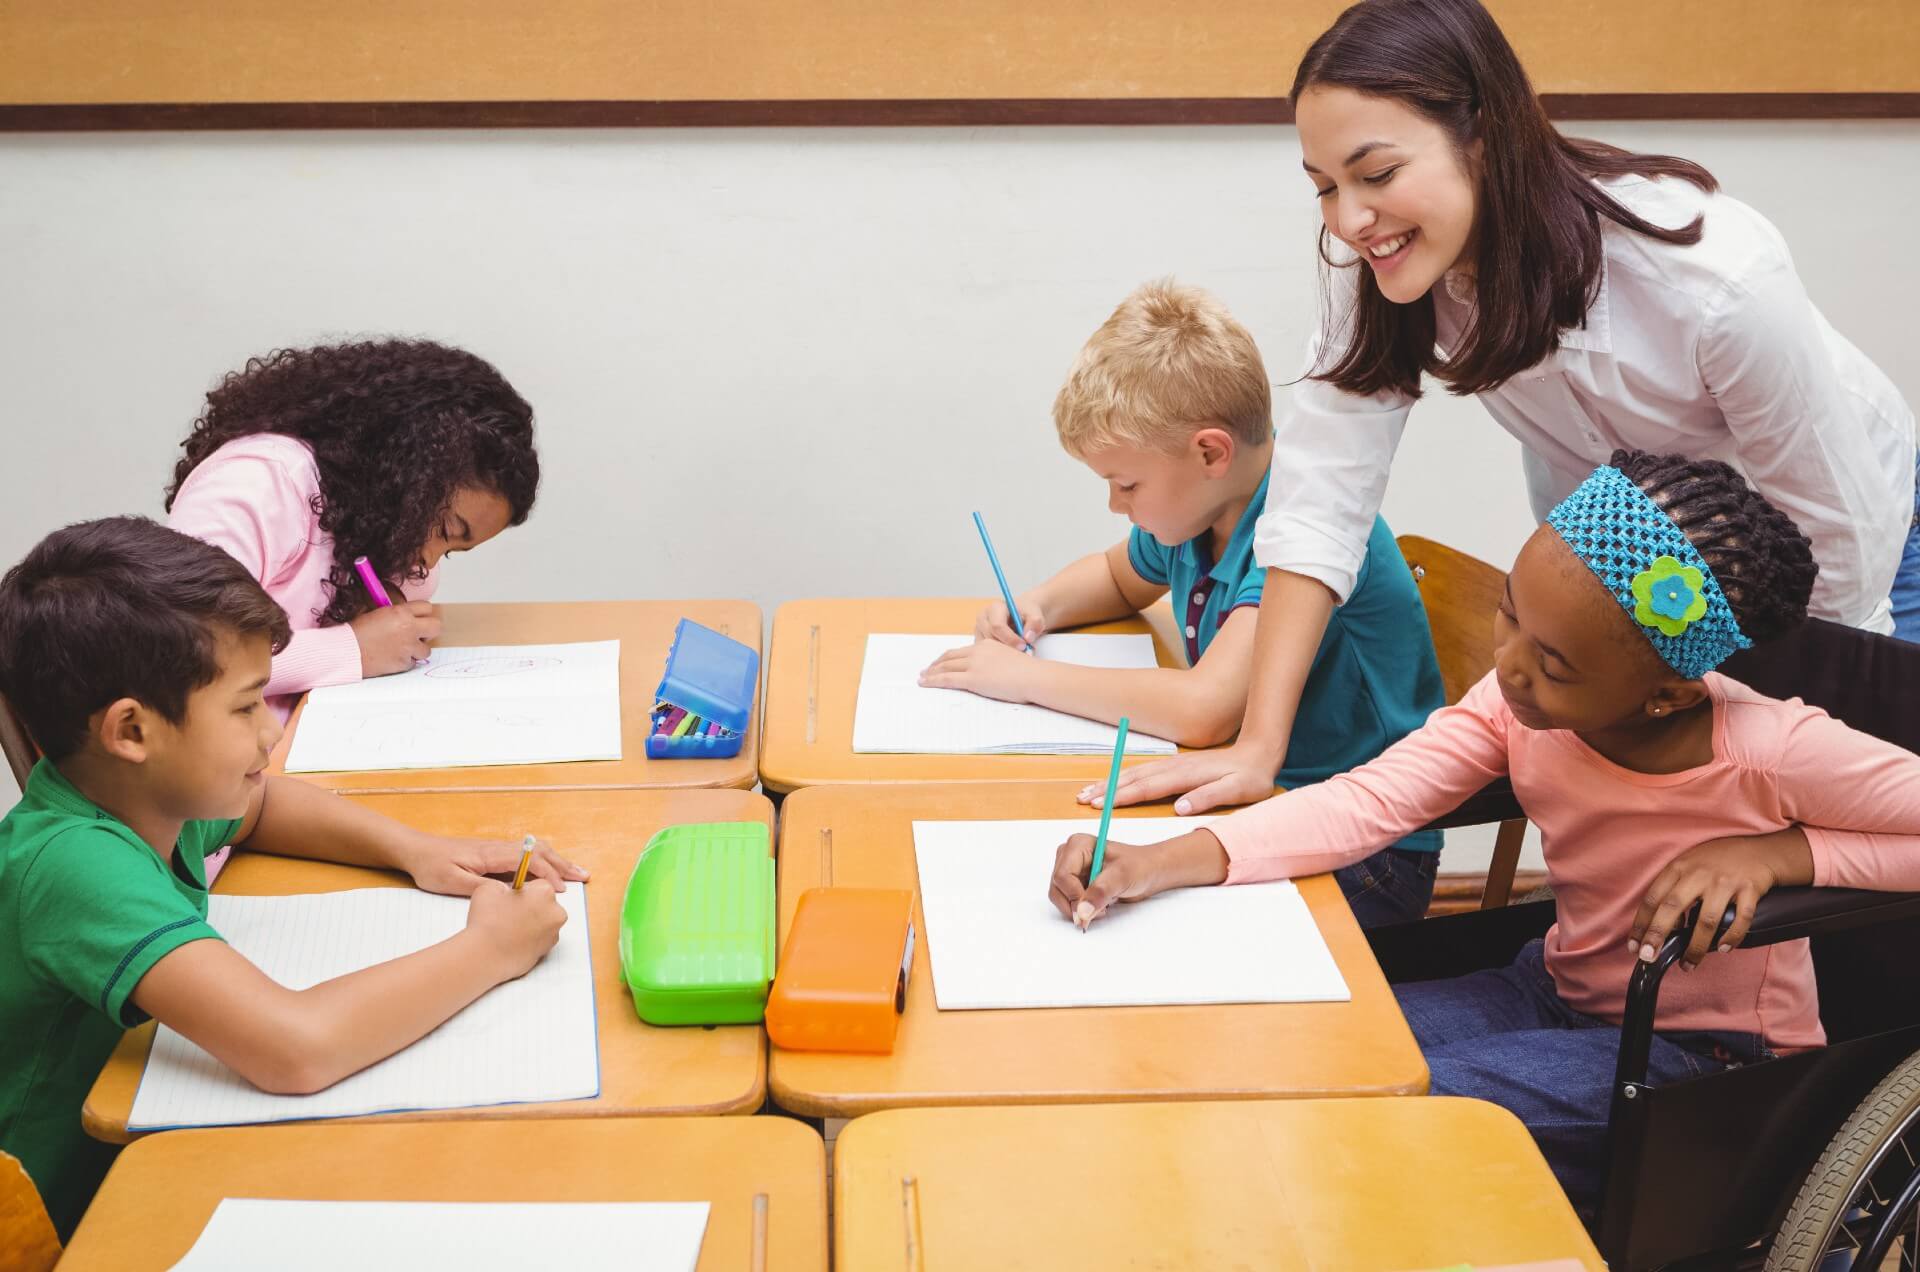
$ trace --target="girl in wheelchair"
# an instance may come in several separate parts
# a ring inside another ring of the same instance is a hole
[[[1541,833],[1557,923],[1506,967],[1394,988],[1430,1070],[1432,1092],[1481,1098],[1508,1107],[1528,1126],[1576,1207],[1589,1214],[1598,1192],[1622,1009],[1635,960],[1650,960],[1685,911],[1702,904],[1683,967],[1660,996],[1648,1080],[1656,1085],[1825,1043],[1807,941],[1740,950],[1757,899],[1773,887],[1800,884],[1920,891],[1920,757],[1845,726],[1813,706],[1768,698],[1713,671],[1729,654],[1785,632],[1803,619],[1816,568],[1805,535],[1723,463],[1619,450],[1550,514],[1519,553],[1495,618],[1496,667],[1461,700],[1372,762],[1319,786],[1281,795],[1176,839],[1147,847],[1108,843],[1100,879],[1087,886],[1092,839],[1077,835],[1058,849],[1050,896],[1062,915],[1086,927],[1116,901],[1135,901],[1172,887],[1290,878],[1341,868],[1439,817],[1502,776]],[[1738,918],[1715,946],[1716,920],[1732,905]]]

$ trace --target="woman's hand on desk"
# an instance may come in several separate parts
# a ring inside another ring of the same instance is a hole
[[[1123,771],[1115,792],[1116,807],[1159,801],[1177,795],[1173,810],[1181,816],[1202,813],[1219,807],[1250,804],[1265,800],[1275,793],[1274,776],[1279,767],[1268,755],[1238,742],[1229,746],[1186,753],[1146,763]],[[1104,784],[1089,784],[1078,793],[1078,802],[1099,808],[1105,800]]]
[[[511,876],[517,869],[523,850],[521,842],[453,838],[416,832],[411,835],[402,858],[403,866],[422,890],[450,895],[471,895],[492,876]],[[553,851],[544,841],[538,841],[529,863],[528,880],[543,879],[557,892],[565,890],[566,881],[586,881],[588,872]]]
[[[1114,902],[1140,900],[1174,888],[1224,883],[1229,863],[1225,849],[1211,832],[1203,829],[1158,844],[1134,845],[1108,839],[1099,877],[1088,883],[1096,837],[1076,833],[1058,847],[1048,897],[1060,914],[1086,928]]]
[[[988,639],[944,653],[920,675],[919,682],[922,687],[957,689],[1012,703],[1031,702],[1035,672],[1046,665],[1013,647]]]

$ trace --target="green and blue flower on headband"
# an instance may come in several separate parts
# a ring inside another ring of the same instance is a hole
[[[1601,466],[1547,515],[1547,522],[1636,622],[1662,660],[1680,676],[1695,680],[1739,650],[1751,647],[1712,571],[1687,536],[1640,487],[1616,468]]]

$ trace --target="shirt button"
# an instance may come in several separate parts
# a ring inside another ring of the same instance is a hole
[[[1197,605],[1204,605],[1206,597],[1204,592],[1200,591],[1196,591],[1193,595],[1192,602]]]
[[[1195,639],[1197,634],[1196,629],[1193,625],[1187,625],[1184,630],[1185,634],[1188,639]]]

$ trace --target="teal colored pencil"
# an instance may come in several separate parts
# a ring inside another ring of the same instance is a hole
[[[1010,625],[1030,652],[1031,646],[1026,640],[1023,625],[1014,603],[1014,599],[980,512],[974,511],[972,516],[1009,614]]]
[[[1128,717],[1122,717],[1118,724],[1118,731],[1103,805],[1100,825],[1093,853],[1088,879],[1089,885],[1097,878],[1102,868],[1112,812],[1130,722]]]

